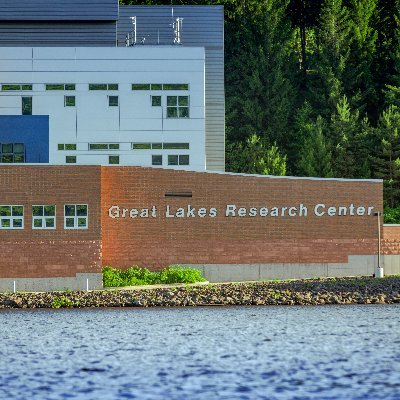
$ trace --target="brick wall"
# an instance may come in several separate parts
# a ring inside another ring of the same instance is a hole
[[[400,225],[384,225],[383,228],[382,243],[381,241],[382,250],[382,254],[387,255],[396,255],[400,254]]]
[[[100,167],[50,166],[13,166],[1,165],[0,170],[0,205],[24,205],[24,230],[0,230],[0,278],[19,278],[75,276],[76,272],[99,272],[101,268],[101,234],[100,211]],[[64,230],[64,204],[88,204],[89,215],[88,230]],[[48,205],[56,205],[56,230],[32,230],[32,205]]]
[[[318,217],[309,214],[318,202],[331,206],[356,205],[374,206],[376,210],[382,210],[382,183],[369,182],[272,178],[202,173],[131,167],[102,167],[102,196],[103,264],[123,267],[138,265],[159,269],[169,264],[220,264],[275,263],[312,263],[347,262],[349,255],[376,254],[377,237],[376,216],[329,216]],[[225,217],[224,212],[227,204],[234,204],[238,207],[252,207],[293,206],[302,203],[309,209],[308,217]],[[164,211],[167,205],[174,209],[189,205],[197,208],[218,208],[218,215],[214,218],[166,218]],[[129,209],[134,208],[139,209],[157,206],[157,218],[125,218],[113,219],[108,216],[108,208],[115,205]],[[186,192],[192,191],[193,198],[165,197],[165,192]]]

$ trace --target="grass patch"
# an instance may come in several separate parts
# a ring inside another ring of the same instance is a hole
[[[109,267],[103,268],[103,283],[104,287],[118,287],[125,286],[148,285],[160,284],[181,283],[193,283],[206,281],[199,270],[190,268],[185,268],[181,266],[171,266],[159,272],[152,272],[145,268],[135,266],[125,270]]]

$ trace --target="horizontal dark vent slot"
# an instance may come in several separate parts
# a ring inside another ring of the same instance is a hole
[[[165,195],[165,197],[192,197],[192,192],[166,192]]]

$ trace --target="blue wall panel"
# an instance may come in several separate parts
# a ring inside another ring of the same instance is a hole
[[[25,162],[30,163],[49,163],[49,117],[46,115],[14,115],[10,116],[6,115],[2,115],[0,118],[0,143],[25,143]]]

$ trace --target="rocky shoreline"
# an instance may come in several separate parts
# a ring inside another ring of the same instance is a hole
[[[153,287],[125,290],[73,291],[29,293],[0,293],[0,309],[21,308],[25,309],[44,308],[75,308],[98,307],[176,307],[193,306],[262,305],[313,305],[336,304],[385,304],[400,303],[400,276],[379,279],[369,277],[359,278],[340,278],[299,280],[275,282],[255,282],[176,286]]]

